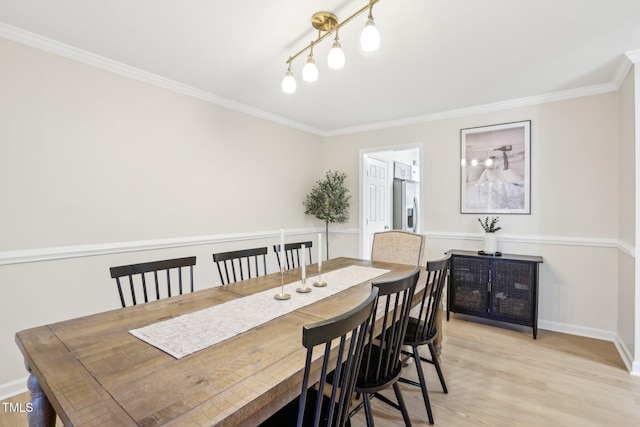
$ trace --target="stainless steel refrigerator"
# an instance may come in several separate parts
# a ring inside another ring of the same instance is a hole
[[[399,179],[395,178],[393,182],[393,229],[400,230],[404,230],[414,232],[418,232],[419,204],[419,183],[414,181]]]

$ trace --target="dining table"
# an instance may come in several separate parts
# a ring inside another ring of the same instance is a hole
[[[140,338],[135,332],[213,310],[234,307],[212,332],[237,326],[254,313],[266,312],[286,302],[273,298],[285,287],[301,281],[301,268],[265,275],[222,286],[213,286],[191,293],[24,330],[16,333],[16,342],[24,357],[29,376],[28,382],[33,410],[28,414],[30,426],[53,426],[57,415],[66,426],[256,426],[300,394],[306,351],[302,345],[302,326],[331,318],[356,307],[371,293],[371,283],[405,276],[413,271],[415,266],[341,257],[322,262],[323,279],[353,266],[371,268],[373,276],[353,284],[338,292],[314,301],[191,353],[176,356]],[[307,286],[312,290],[308,295],[289,290],[291,301],[319,293],[311,284],[318,272],[318,264],[306,265]],[[266,292],[269,297],[256,305],[249,305],[248,298]],[[313,369],[311,383],[319,377],[319,369]],[[321,360],[314,354],[314,364],[320,366]],[[416,295],[425,289],[419,282]],[[327,280],[327,289],[333,285]]]

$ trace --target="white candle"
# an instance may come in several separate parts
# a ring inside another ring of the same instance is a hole
[[[284,229],[285,228],[281,227],[280,238],[280,260],[281,268],[282,272],[284,270],[285,260],[284,255],[285,257],[284,246]]]
[[[306,257],[305,253],[306,251],[306,247],[303,243],[301,246],[301,258],[302,278],[303,282],[306,278]]]
[[[321,267],[322,265],[322,234],[320,233],[318,233],[318,266]]]

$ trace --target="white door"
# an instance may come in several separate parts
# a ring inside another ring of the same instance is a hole
[[[365,205],[364,220],[365,223],[364,230],[363,254],[365,258],[369,258],[371,253],[373,234],[388,229],[389,221],[389,184],[388,163],[365,155],[366,162],[365,175],[365,182],[364,207]]]

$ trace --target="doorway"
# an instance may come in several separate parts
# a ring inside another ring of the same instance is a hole
[[[361,150],[360,167],[361,195],[360,208],[360,257],[370,259],[371,247],[374,233],[393,228],[393,190],[394,176],[398,174],[397,167],[400,166],[404,173],[403,178],[420,183],[421,174],[420,167],[422,144],[382,149]],[[418,200],[421,192],[418,192]],[[420,224],[419,218],[415,218]]]

